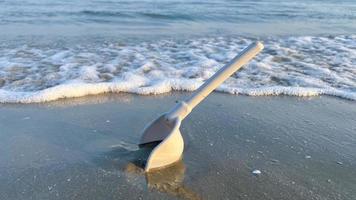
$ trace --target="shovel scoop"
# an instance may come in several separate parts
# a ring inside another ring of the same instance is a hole
[[[147,145],[155,145],[149,156],[145,165],[145,171],[147,172],[164,167],[166,167],[173,164],[181,159],[184,148],[184,142],[179,129],[181,122],[191,111],[195,107],[215,89],[235,72],[248,62],[263,49],[263,44],[259,42],[254,42],[247,47],[227,64],[218,71],[201,86],[187,99],[178,103],[175,107],[152,122],[144,129],[140,143],[141,148]]]

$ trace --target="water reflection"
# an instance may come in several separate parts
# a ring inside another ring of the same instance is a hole
[[[187,199],[201,199],[200,195],[199,195],[183,184],[186,168],[182,160],[180,161],[176,163],[169,167],[158,170],[152,172],[146,173],[146,179],[149,189],[154,190],[172,195],[180,198]]]
[[[120,168],[125,174],[130,175],[145,176],[146,181],[147,185],[150,190],[154,190],[174,196],[179,198],[186,199],[201,199],[200,195],[199,195],[193,191],[188,187],[184,185],[184,179],[186,168],[182,160],[166,168],[147,173],[144,172],[144,167],[148,157],[154,146],[145,146],[135,150],[119,146],[114,147],[97,161],[102,167],[114,169]]]

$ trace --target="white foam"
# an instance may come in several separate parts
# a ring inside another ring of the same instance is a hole
[[[25,46],[14,49],[0,48],[0,103],[28,103],[52,101],[63,98],[68,98],[105,93],[113,93],[126,92],[144,95],[159,94],[177,90],[192,91],[196,89],[222,66],[251,41],[244,38],[234,37],[216,37],[181,41],[165,40],[156,41],[151,43],[146,42],[134,44],[119,45],[111,43],[105,45],[91,44],[62,49],[50,48],[36,48]],[[333,37],[302,37],[268,38],[265,42],[266,49],[253,61],[241,71],[230,78],[217,90],[223,92],[255,96],[274,95],[308,96],[327,95],[335,96],[351,100],[356,100],[356,35]]]
[[[186,83],[180,84],[182,80],[174,80],[172,81],[160,82],[152,86],[140,87],[129,82],[98,83],[65,84],[34,92],[15,92],[3,90],[0,89],[0,103],[31,103],[46,102],[66,98],[80,97],[90,95],[95,95],[105,93],[115,93],[124,92],[145,95],[159,94],[169,92],[173,90],[193,91],[200,85],[197,83]],[[266,96],[271,95],[275,96],[282,95],[286,95],[304,97],[311,96],[326,95],[335,96],[351,100],[356,100],[356,94],[333,89],[320,89],[314,88],[292,87],[267,87],[244,89],[222,86],[217,89],[217,91],[226,92],[232,94],[240,94],[254,96]]]

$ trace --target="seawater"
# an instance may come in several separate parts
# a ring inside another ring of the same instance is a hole
[[[216,90],[234,94],[257,95],[290,95],[299,96],[332,95],[356,101],[356,1],[311,0],[293,1],[262,0],[258,1],[242,0],[214,0],[205,2],[190,0],[172,1],[154,0],[148,1],[95,0],[88,1],[70,0],[0,0],[0,103],[24,103],[41,102],[108,92],[128,92],[146,95],[158,94],[176,90],[193,91],[251,42],[257,39],[264,42],[266,49],[239,72],[234,75]]]

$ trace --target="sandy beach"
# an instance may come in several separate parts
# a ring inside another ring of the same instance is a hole
[[[274,200],[356,200],[356,1],[348,0],[284,0],[246,0],[242,1],[220,0],[209,1],[189,0],[146,0],[140,1],[114,0],[43,0],[0,0],[0,200],[80,200],[143,199]],[[185,146],[182,160],[167,168],[146,174],[143,169],[152,148],[138,148],[142,131],[147,124],[172,108],[178,100],[183,100],[230,62],[244,49],[259,40],[265,48],[235,73],[229,70],[229,77],[183,121],[180,127]]]
[[[170,168],[151,174],[144,174],[139,166],[148,151],[137,147],[141,132],[146,124],[173,106],[176,100],[183,99],[190,94],[177,92],[164,95],[150,96],[141,96],[129,94],[114,94],[84,97],[39,104],[0,104],[0,199],[12,200],[31,199],[197,199],[356,199],[356,111],[355,102],[327,96],[303,98],[281,96],[275,97],[259,97],[237,96],[219,93],[212,94],[183,121],[181,131],[185,140],[185,150],[183,160]],[[259,170],[261,174],[253,174],[253,170]]]

